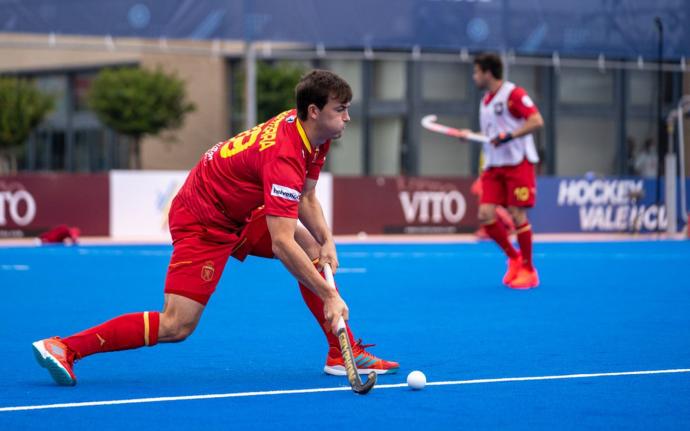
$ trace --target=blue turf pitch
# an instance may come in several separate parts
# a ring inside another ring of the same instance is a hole
[[[491,243],[433,245],[429,244],[343,245],[338,248],[342,271],[336,277],[351,311],[351,323],[356,335],[378,345],[372,352],[401,362],[400,374],[380,377],[380,384],[402,383],[412,369],[423,370],[429,382],[690,368],[690,242],[540,243],[534,246],[543,286],[531,291],[512,291],[500,285],[505,260]],[[0,342],[3,356],[0,365],[0,408],[47,404],[347,386],[346,379],[322,374],[326,350],[323,337],[301,300],[296,284],[277,261],[250,258],[244,265],[232,260],[196,331],[186,342],[88,357],[76,365],[77,387],[56,387],[46,372],[35,364],[30,342],[52,335],[67,335],[126,312],[160,309],[170,246],[84,246],[80,247],[0,248]],[[417,393],[404,388],[376,389],[364,397],[345,391],[0,412],[0,429],[95,429],[121,429],[136,426],[203,429],[321,429],[325,426],[372,429],[640,429],[690,429],[690,373],[433,386]]]

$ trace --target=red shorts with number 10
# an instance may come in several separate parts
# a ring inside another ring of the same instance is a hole
[[[485,204],[492,204],[504,206],[524,207],[528,208],[533,207],[536,201],[536,179],[535,166],[525,158],[519,165],[511,166],[491,167],[482,172],[481,177],[482,195],[481,193],[480,203]]]
[[[272,245],[263,206],[254,210],[244,226],[235,231],[201,225],[192,212],[181,203],[179,199],[175,199],[170,209],[169,218],[170,230],[173,242],[173,251],[166,278],[165,293],[180,295],[206,305],[219,281],[227,261],[230,256],[242,261],[249,255],[273,258]]]

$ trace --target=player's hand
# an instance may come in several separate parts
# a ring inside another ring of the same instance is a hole
[[[349,320],[349,310],[346,304],[338,294],[336,294],[324,300],[324,316],[328,323],[333,334],[337,334],[337,328],[338,322],[341,316],[345,321]]]
[[[503,144],[508,142],[513,139],[513,137],[512,133],[508,132],[502,132],[497,135],[491,139],[491,144],[497,147]]]
[[[319,270],[323,270],[323,266],[327,263],[330,264],[332,270],[335,275],[336,272],[339,265],[335,244],[332,240],[327,240],[325,244],[321,246],[318,266]]]

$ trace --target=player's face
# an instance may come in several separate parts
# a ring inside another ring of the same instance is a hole
[[[350,120],[349,112],[350,102],[344,103],[334,98],[329,98],[328,103],[319,111],[317,121],[320,134],[324,139],[337,139],[341,137],[347,124]]]
[[[474,65],[473,78],[476,85],[480,90],[484,90],[488,89],[490,72],[488,71],[484,72],[478,65]]]

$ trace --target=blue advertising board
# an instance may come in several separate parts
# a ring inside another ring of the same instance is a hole
[[[660,204],[656,204],[656,179],[629,178],[593,178],[539,177],[537,184],[537,204],[530,212],[529,217],[535,232],[549,233],[564,232],[643,232],[664,231],[668,225],[668,216],[664,202],[662,182],[661,189]],[[686,180],[686,194],[690,182]],[[679,226],[683,226],[678,218]]]

